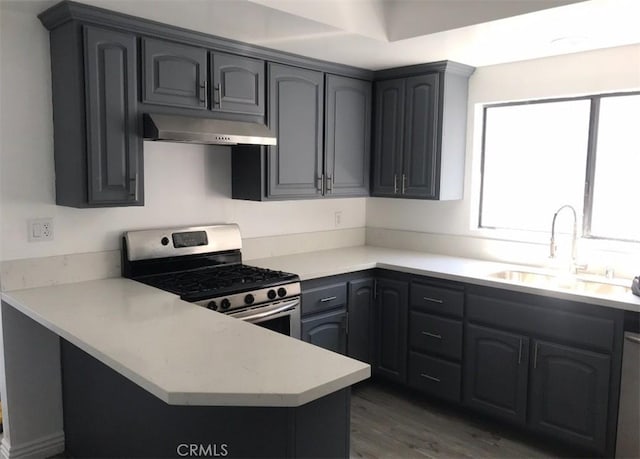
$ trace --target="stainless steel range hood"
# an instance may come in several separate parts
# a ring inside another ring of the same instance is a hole
[[[276,145],[277,141],[275,135],[265,126],[261,124],[237,121],[220,120],[216,119],[170,115],[152,114],[144,114],[144,136],[145,140],[176,142],[185,142],[203,144],[232,145],[241,144]]]

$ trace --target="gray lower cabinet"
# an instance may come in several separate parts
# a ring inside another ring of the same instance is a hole
[[[464,406],[519,427],[525,431],[536,432],[572,445],[584,455],[613,456],[618,410],[624,319],[624,311],[533,295],[430,278],[377,270],[373,272],[355,273],[303,282],[302,299],[302,334],[304,340],[370,363],[375,376],[405,385],[423,393]]]
[[[409,326],[408,339],[409,343],[408,382],[409,386],[434,396],[456,402],[461,402],[463,326],[462,321],[464,309],[464,292],[462,286],[451,284],[432,284],[419,279],[413,279],[410,285],[409,308]]]
[[[611,359],[609,355],[578,349],[549,342],[535,340],[534,345],[534,359],[531,377],[530,400],[530,422],[532,429],[558,437],[592,450],[605,451],[608,413]]]
[[[371,82],[333,75],[326,75],[325,128],[325,146],[324,165],[325,187],[324,194],[338,196],[367,196],[369,192],[369,174],[371,107]]]
[[[207,50],[202,48],[170,42],[163,40],[145,38],[141,40],[143,60],[143,96],[142,101],[146,103],[205,110],[207,109],[207,85],[208,81],[207,60]]]
[[[303,282],[301,300],[301,339],[310,343],[341,354],[346,354],[347,350],[347,285],[345,281],[330,279],[316,279],[309,281]]]
[[[347,313],[345,308],[315,315],[302,319],[301,324],[301,339],[310,343],[341,354],[346,354],[347,348],[346,336],[347,318]]]
[[[381,278],[377,279],[375,329],[375,342],[374,373],[396,382],[406,383],[407,375],[407,334],[408,312],[407,304],[409,283],[405,281]]]
[[[92,26],[83,26],[71,21],[50,32],[51,55],[56,189],[56,204],[75,207],[97,207],[143,205],[143,174],[142,141],[140,134],[140,118],[137,112],[137,45],[135,35]]]
[[[539,432],[574,445],[591,454],[612,456],[614,451],[619,392],[624,315],[623,311],[537,296],[470,286],[467,290],[464,372],[464,403],[471,407],[525,426],[529,430]]]
[[[442,200],[462,198],[464,169],[468,80],[474,68],[446,61],[445,62],[380,71],[376,73],[375,123],[371,194],[375,196]]]
[[[373,362],[373,331],[375,291],[375,280],[371,277],[354,280],[348,283],[348,321],[347,352],[348,356],[370,364]]]
[[[465,331],[465,337],[466,343],[464,369],[464,400],[467,405],[495,416],[521,424],[525,424],[526,420],[528,369],[528,338],[524,336],[490,328],[468,324]]]
[[[367,273],[359,273],[355,275],[337,276],[306,281],[302,283],[301,327],[303,340],[365,362],[373,363],[373,334],[375,283],[373,276]]]
[[[218,52],[210,52],[212,89],[211,111],[217,112],[264,116],[266,104],[265,95],[266,88],[265,81],[265,64],[262,60]]]
[[[268,197],[285,198],[321,197],[323,189],[322,176],[323,164],[323,134],[324,79],[322,72],[313,71],[285,65],[268,63],[270,108],[269,115],[269,128],[276,133],[278,145],[267,147],[267,158],[268,176],[267,193]]]

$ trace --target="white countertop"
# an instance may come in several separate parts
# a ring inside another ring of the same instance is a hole
[[[603,295],[571,291],[560,288],[544,288],[493,278],[489,274],[511,269],[539,271],[541,270],[524,266],[418,252],[367,246],[359,246],[261,259],[245,260],[247,264],[296,273],[304,280],[375,268],[379,268],[493,287],[575,301],[631,311],[640,312],[640,298],[630,293],[622,293],[614,295]]]
[[[13,291],[3,293],[1,299],[169,404],[178,405],[277,406],[299,406],[368,378],[371,374],[369,365],[315,346],[180,300],[176,295],[128,279],[116,278]]]
[[[219,314],[180,300],[176,295],[126,279],[116,278],[2,292],[3,300],[169,404],[186,405],[298,406],[368,378],[371,374],[369,365],[248,323]],[[605,295],[577,293],[561,289],[540,288],[491,278],[489,274],[508,269],[527,269],[520,266],[410,251],[363,246],[260,259],[246,260],[249,264],[296,273],[304,280],[375,268],[380,268],[588,303],[640,313],[640,298],[631,294]]]

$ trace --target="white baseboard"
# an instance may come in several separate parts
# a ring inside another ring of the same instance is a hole
[[[44,459],[64,452],[65,446],[64,432],[59,432],[29,442],[18,445],[10,445],[5,437],[0,444],[0,458],[5,459]]]

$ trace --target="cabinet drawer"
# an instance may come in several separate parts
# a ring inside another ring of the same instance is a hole
[[[461,369],[460,365],[423,355],[415,352],[411,352],[409,358],[409,385],[414,388],[445,399],[458,402],[460,401]]]
[[[463,316],[464,292],[417,283],[412,283],[411,287],[410,302],[411,308],[419,309],[427,311],[459,317]]]
[[[301,307],[302,315],[310,314],[327,310],[341,306],[345,306],[347,302],[347,286],[345,282],[334,284],[306,290],[302,291],[302,300]]]
[[[415,311],[410,311],[410,334],[409,338],[410,346],[418,350],[443,356],[454,359],[461,359],[462,353],[462,322],[443,318]]]
[[[467,294],[467,319],[473,322],[496,325],[503,329],[515,330],[536,336],[552,338],[560,341],[611,352],[613,348],[615,332],[615,321],[611,319],[590,316],[562,310],[554,310],[504,299],[472,294]]]

